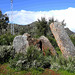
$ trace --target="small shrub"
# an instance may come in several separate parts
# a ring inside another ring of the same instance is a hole
[[[10,57],[13,58],[14,54],[14,50],[13,50],[12,46],[1,46],[0,49],[0,63],[4,63],[9,61]]]
[[[57,46],[58,46],[54,37],[47,36],[47,37],[55,49]]]
[[[61,49],[60,51],[59,47],[56,47],[55,49],[58,55],[62,54]]]
[[[59,48],[55,39],[53,36],[49,37],[51,36],[47,36],[47,37],[52,45],[55,49],[58,55],[62,53],[61,52]]]
[[[71,57],[67,59],[66,59],[61,55],[58,57],[51,57],[51,69],[61,70],[59,69],[64,70],[68,70],[66,71],[71,72],[75,73],[75,58],[71,58]]]
[[[74,45],[75,47],[75,36],[73,35],[71,35],[70,38]]]
[[[16,35],[7,34],[3,34],[5,35],[1,35],[0,38],[0,45],[12,45],[13,40],[15,36]]]

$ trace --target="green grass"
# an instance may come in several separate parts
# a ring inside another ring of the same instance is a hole
[[[71,73],[65,70],[60,70],[57,72],[61,75],[75,75],[75,73]]]
[[[50,71],[49,71],[47,68],[44,72],[43,69],[40,68],[36,69],[31,69],[27,71],[23,70],[24,71],[19,71],[15,69],[12,69],[8,63],[3,63],[5,64],[0,65],[0,75],[51,75]],[[63,70],[59,70],[56,72],[60,74],[58,75],[75,75],[75,73],[71,73],[67,71]],[[55,74],[53,75],[57,75],[59,74]],[[2,69],[1,67],[2,65]],[[55,70],[54,69],[54,71],[55,71]]]
[[[36,69],[29,69],[28,71],[22,70],[24,71],[19,71],[16,69],[12,69],[8,63],[3,63],[5,64],[1,64],[0,67],[0,75],[38,75],[42,74],[43,71],[44,70],[40,68]]]

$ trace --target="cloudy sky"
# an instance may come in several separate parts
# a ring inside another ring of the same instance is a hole
[[[60,21],[65,20],[66,24],[66,28],[67,27],[71,30],[75,32],[75,1],[73,0],[44,0],[46,1],[42,0],[13,0],[13,23],[25,25],[33,22],[36,21],[36,20],[42,18],[40,17],[44,17],[48,20],[50,17],[54,17],[54,19],[58,19],[58,21]],[[3,13],[7,13],[9,17],[11,23],[11,10],[10,12],[11,8],[10,10],[11,6],[10,8],[11,5],[9,0],[1,0],[0,3],[0,9],[1,9]]]

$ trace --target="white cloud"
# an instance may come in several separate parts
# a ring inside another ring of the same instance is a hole
[[[26,25],[27,24],[31,23],[37,20],[38,19],[40,19],[42,17],[46,17],[46,19],[49,19],[50,17],[54,17],[54,19],[58,19],[58,21],[60,21],[65,20],[66,24],[66,28],[67,27],[73,31],[75,32],[75,8],[73,8],[69,7],[68,9],[58,10],[42,11],[28,11],[24,10],[18,11],[13,11],[13,23]],[[9,11],[5,12],[7,13],[10,19],[11,22],[11,12]]]

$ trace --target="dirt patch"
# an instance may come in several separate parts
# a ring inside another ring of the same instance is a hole
[[[9,70],[6,69],[7,65],[1,65],[0,63],[0,74],[7,74],[7,71]]]

